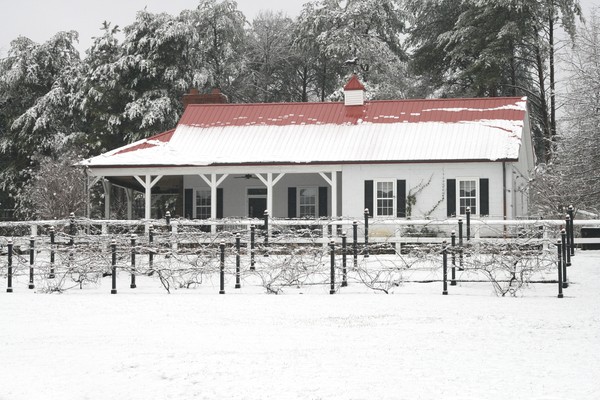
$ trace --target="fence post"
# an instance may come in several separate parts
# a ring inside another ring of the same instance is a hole
[[[29,254],[29,266],[30,264],[29,273],[29,283],[28,287],[29,289],[33,289],[35,288],[34,283],[34,267],[35,245],[35,237],[31,235],[30,239]]]
[[[8,239],[7,248],[8,265],[7,282],[7,287],[6,292],[8,293],[13,293],[12,282],[13,271],[12,268],[13,245],[12,239]]]
[[[240,277],[240,256],[241,240],[239,232],[238,234],[237,232],[235,240],[236,254],[236,279],[235,288],[237,289],[241,288]]]
[[[459,233],[458,231],[459,237],[459,244],[458,242],[459,248],[459,271],[460,271],[464,270],[463,265],[463,223],[462,218],[458,218],[458,225]]]
[[[355,271],[357,268],[358,244],[357,245],[358,236],[358,222],[353,220],[353,267]]]
[[[573,205],[569,205],[568,209],[568,213],[570,217],[570,236],[571,240],[570,245],[570,255],[572,258],[575,254],[574,233],[574,217],[575,217]]]
[[[342,281],[341,285],[342,287],[346,287],[348,286],[347,279],[347,237],[346,232],[341,233],[342,245]]]
[[[165,214],[165,220],[167,228],[168,236],[169,248],[173,250],[172,231],[173,231],[171,221],[171,215],[170,211],[166,211]]]
[[[443,248],[442,250],[443,272],[443,290],[442,294],[444,295],[448,295],[447,284],[447,242],[445,239],[442,244]]]
[[[50,272],[48,278],[51,279],[55,278],[55,230],[54,226],[51,226],[49,230],[50,236]]]
[[[566,255],[566,266],[571,266],[571,252],[570,248],[573,242],[572,240],[570,227],[571,223],[569,214],[568,213],[565,217],[565,224],[566,230],[565,228],[566,236],[566,247],[565,251]]]
[[[330,294],[335,294],[335,242],[331,239],[330,246]]]
[[[170,211],[166,211],[165,215],[165,219],[167,227],[169,232],[171,232],[172,229],[171,224],[171,215]]]
[[[456,281],[456,277],[455,273],[456,267],[456,256],[455,252],[456,240],[456,232],[452,229],[451,235],[452,257],[451,279],[450,285],[452,286],[456,286],[457,282]]]
[[[69,233],[70,238],[69,243],[70,250],[69,255],[69,263],[73,262],[74,252],[73,254],[74,243],[74,239],[76,232],[75,219],[75,215],[72,211],[70,214]]]
[[[364,257],[367,258],[369,257],[369,224],[368,220],[369,216],[369,209],[365,207],[364,214],[364,232],[365,230],[364,237],[364,245],[365,243]]]
[[[148,258],[149,268],[152,269],[153,267],[153,259],[154,253],[153,249],[154,233],[154,229],[152,224],[151,223],[148,227],[148,233],[149,253]]]
[[[224,277],[225,255],[225,244],[224,242],[220,242],[219,246],[220,254],[220,287],[219,294],[225,294],[224,283]]]
[[[253,223],[250,228],[250,270],[255,270],[255,235],[256,227]]]
[[[561,241],[562,240],[558,239],[556,244],[557,248],[558,262],[558,298],[563,298],[563,285],[562,264],[562,246]]]
[[[74,238],[76,234],[75,214],[72,211],[70,214],[69,231],[70,239],[70,243],[69,241],[70,246],[74,246]]]
[[[264,242],[265,252],[264,256],[267,257],[269,256],[268,252],[269,240],[269,211],[265,209],[264,214]]]
[[[136,277],[135,273],[136,261],[135,257],[136,253],[136,235],[132,233],[131,238],[131,281],[130,288],[134,289],[135,287],[136,289]]]
[[[466,240],[469,241],[470,241],[471,232],[470,228],[472,227],[470,225],[471,211],[470,207],[467,207],[466,210]]]
[[[565,229],[561,229],[561,237],[562,255],[563,277],[563,288],[568,288],[569,285],[567,275],[567,270],[566,255],[567,251],[566,244],[566,233]]]
[[[116,252],[116,240],[112,238],[111,245],[111,254],[112,258],[111,262],[112,266],[112,274],[111,278],[112,282],[111,294],[117,294],[116,281],[116,277],[117,273],[116,268],[117,259]]]
[[[177,252],[178,248],[178,237],[177,239],[178,233],[178,225],[173,223],[170,225],[171,229],[171,248],[173,252]]]

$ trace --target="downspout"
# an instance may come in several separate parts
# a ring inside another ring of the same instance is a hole
[[[89,168],[85,165],[84,170],[86,178],[84,183],[85,187],[86,205],[86,217],[87,219],[91,219],[91,210],[90,181]]]
[[[506,220],[507,218],[507,195],[506,174],[506,162],[502,160],[503,189],[503,219]],[[506,232],[506,225],[504,225],[503,231]]]

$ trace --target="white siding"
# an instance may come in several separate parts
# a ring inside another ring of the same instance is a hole
[[[447,215],[446,190],[446,180],[467,177],[485,178],[489,179],[489,199],[490,217],[497,218],[503,216],[502,169],[502,162],[490,163],[482,162],[478,163],[433,163],[411,164],[388,164],[370,165],[364,164],[344,165],[342,173],[345,185],[342,190],[343,204],[342,215],[355,218],[363,215],[364,205],[364,181],[390,178],[406,180],[406,188],[407,194],[422,182],[427,182],[431,177],[431,182],[417,195],[415,204],[412,211],[412,218],[422,217],[433,209],[429,216],[433,219],[445,219]]]
[[[223,189],[223,212],[225,217],[246,217],[248,208],[247,193],[247,188],[263,188],[265,187],[259,179],[255,178],[247,179],[243,178],[244,173],[229,175],[219,187]],[[331,191],[327,182],[318,174],[287,174],[274,186],[273,201],[273,216],[280,218],[286,218],[288,215],[288,187],[299,187],[303,186],[324,187],[328,187],[328,208],[327,213],[331,214]],[[188,175],[184,177],[184,188],[208,188],[208,185],[198,176]],[[340,198],[341,191],[338,189],[338,198]],[[341,205],[341,199],[337,203]]]

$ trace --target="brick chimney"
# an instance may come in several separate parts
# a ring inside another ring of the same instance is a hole
[[[189,104],[223,104],[228,103],[228,98],[217,88],[212,89],[210,93],[206,94],[202,94],[196,89],[192,88],[189,93],[183,95],[182,102],[185,110]]]

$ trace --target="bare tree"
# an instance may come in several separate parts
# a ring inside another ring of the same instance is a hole
[[[85,212],[87,199],[86,192],[86,177],[83,169],[74,167],[75,163],[81,159],[81,155],[72,149],[64,152],[56,152],[52,155],[37,154],[32,157],[39,166],[38,170],[23,171],[31,176],[17,197],[18,204],[17,213],[24,217],[47,219],[67,218],[71,212],[81,215]]]
[[[569,72],[568,89],[565,98],[566,111],[561,123],[563,132],[557,145],[556,157],[552,162],[539,168],[533,187],[534,202],[540,211],[546,215],[561,212],[561,206],[572,204],[578,208],[598,214],[600,210],[600,63],[600,19],[596,11],[586,24],[582,26],[574,40],[571,51],[562,60]]]

